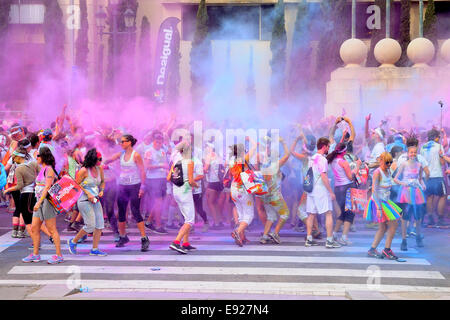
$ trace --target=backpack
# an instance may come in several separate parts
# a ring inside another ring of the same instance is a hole
[[[310,166],[303,180],[303,188],[304,192],[310,193],[313,191],[314,183],[314,176],[312,166]]]
[[[7,182],[7,177],[5,168],[1,162],[0,164],[0,190],[1,190],[6,186]]]
[[[182,162],[180,161],[179,161],[171,166],[170,175],[170,181],[175,185],[179,187],[181,187],[184,183],[183,171],[182,166]]]
[[[249,164],[247,164],[249,169],[245,171],[244,168],[244,164],[242,164],[242,171],[240,174],[241,179],[246,190],[248,194],[252,194],[256,196],[263,196],[268,193],[268,189],[267,184],[261,172],[256,170]]]

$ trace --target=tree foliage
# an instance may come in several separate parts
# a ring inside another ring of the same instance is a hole
[[[274,18],[272,33],[272,38],[270,44],[270,48],[272,53],[272,57],[270,64],[272,72],[271,77],[271,100],[272,104],[277,104],[281,102],[281,98],[284,97],[285,91],[285,80],[286,58],[286,53],[287,39],[285,25],[285,6],[283,0],[279,0],[275,7]]]
[[[51,71],[59,73],[64,66],[64,53],[65,31],[65,26],[62,20],[63,16],[63,13],[59,5],[58,1],[50,0],[44,0],[43,2],[45,6],[45,12],[43,26],[45,43],[44,56],[44,60],[47,64],[47,68]]]
[[[409,61],[407,55],[407,48],[411,40],[410,37],[410,16],[411,0],[401,0],[401,6],[400,29],[400,37],[399,42],[401,46],[402,50],[402,55],[400,59],[397,63],[397,66],[405,67],[409,65]]]

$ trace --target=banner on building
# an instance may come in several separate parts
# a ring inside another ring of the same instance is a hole
[[[368,201],[368,190],[366,189],[361,189],[351,188],[347,190],[346,199],[345,209],[350,210],[356,214],[363,214],[366,205]]]
[[[159,102],[162,103],[167,100],[167,86],[169,75],[173,66],[173,58],[176,50],[178,50],[180,43],[180,35],[177,26],[181,20],[175,17],[171,17],[164,20],[161,25],[159,30],[156,49],[154,74],[153,87],[155,99]]]

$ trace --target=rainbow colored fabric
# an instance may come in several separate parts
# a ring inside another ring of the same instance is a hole
[[[417,187],[401,186],[396,201],[398,203],[405,203],[413,205],[418,205],[423,204],[427,201],[426,200],[424,193],[421,188]]]
[[[376,203],[372,197],[371,197],[367,204],[363,214],[364,219],[369,221],[378,223],[383,222],[396,220],[400,218],[402,213],[402,209],[392,201],[390,200],[387,201],[381,200],[381,206],[382,212],[381,216],[377,216],[377,211],[378,207]]]

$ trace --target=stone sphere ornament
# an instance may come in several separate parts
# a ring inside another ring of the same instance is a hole
[[[441,49],[441,55],[442,57],[448,64],[450,67],[450,39],[448,39],[442,44]]]
[[[395,63],[401,58],[402,50],[400,44],[395,40],[391,38],[384,38],[377,43],[374,49],[374,54],[377,61],[381,64],[380,67],[395,67]]]
[[[345,63],[345,67],[359,67],[363,64],[367,57],[368,49],[366,45],[362,40],[353,38],[348,40],[344,41],[340,48],[340,56],[344,63]]]
[[[407,48],[407,55],[410,60],[414,64],[413,67],[419,67],[428,66],[428,63],[432,61],[434,57],[435,53],[435,48],[433,44],[429,39],[423,38],[416,38],[410,42]]]

